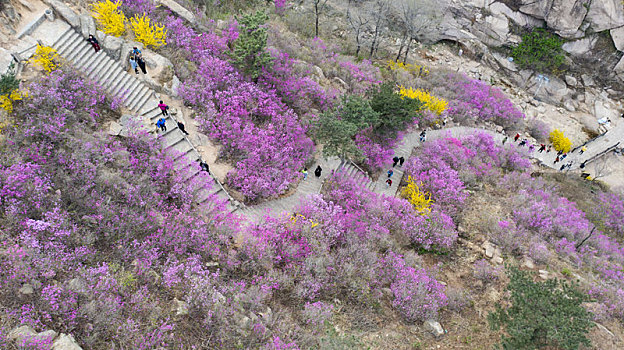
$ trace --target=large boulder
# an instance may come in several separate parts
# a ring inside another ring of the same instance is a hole
[[[507,17],[501,14],[486,16],[484,20],[476,23],[473,27],[473,32],[484,44],[492,46],[500,46],[507,41],[510,29]]]
[[[622,27],[615,28],[610,30],[611,37],[615,46],[617,50],[622,51],[624,51],[624,26]]]
[[[585,19],[590,25],[594,32],[598,32],[614,28],[620,27],[624,25],[624,9],[621,0],[602,0],[598,1],[594,0],[591,4],[590,8]]]
[[[545,18],[548,26],[563,37],[570,38],[575,37],[588,11],[586,6],[587,6],[590,0],[553,0],[553,4]]]
[[[103,43],[104,48],[114,60],[119,60],[122,47],[124,42],[121,38],[110,35],[107,35]]]
[[[513,21],[516,24],[522,27],[527,27],[531,28],[536,27],[544,27],[544,21],[537,18],[520,12],[514,11],[507,6],[501,2],[495,2],[489,5],[489,9],[492,14],[502,14]]]
[[[574,56],[584,56],[589,54],[596,44],[599,38],[595,35],[591,35],[581,39],[567,42],[562,45],[562,49],[570,54]]]
[[[520,0],[520,4],[519,11],[523,13],[527,14],[540,19],[545,19],[549,11],[552,6],[553,0],[544,0],[540,1],[530,0]]]
[[[80,28],[81,22],[79,16],[70,8],[62,2],[57,0],[45,0],[46,3],[53,7],[56,13],[60,15],[64,19],[74,28]]]
[[[81,32],[84,38],[88,38],[89,34],[96,36],[96,29],[95,22],[92,16],[88,14],[81,14],[80,17],[81,28]]]
[[[195,24],[196,22],[195,16],[191,12],[175,1],[171,0],[157,0],[157,3],[159,3],[163,5],[168,8],[177,15],[183,18],[192,24]]]
[[[624,55],[615,66],[614,68],[614,72],[617,74],[620,79],[624,80]]]
[[[62,334],[53,342],[52,346],[52,350],[82,350],[82,349],[76,342],[72,335]]]

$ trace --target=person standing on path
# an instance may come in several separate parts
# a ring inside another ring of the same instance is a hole
[[[519,145],[520,147],[526,145],[527,141],[528,140],[524,139],[519,143],[518,147]]]
[[[392,181],[391,179],[387,179],[386,182],[388,188],[392,186]]]
[[[558,154],[553,164],[555,164],[560,161],[559,155]]]
[[[517,142],[518,138],[519,140],[520,135],[518,132],[514,137],[514,142]]]
[[[96,53],[100,50],[99,42],[98,41],[94,36],[90,34],[87,40],[89,42],[90,42]]]
[[[304,178],[303,176],[303,180],[306,180],[308,174],[307,167],[304,167],[304,169],[302,171]]]
[[[185,135],[189,135],[189,134],[185,129],[185,128],[184,124],[179,121],[177,123],[178,127]]]
[[[147,74],[146,67],[144,59],[143,61],[142,53],[137,47],[133,47],[133,49],[131,53],[132,54],[135,56],[135,59],[143,74]]]
[[[393,170],[391,169],[387,171],[388,178],[392,177],[393,173]]]
[[[551,152],[552,148],[552,145],[549,145],[546,152],[548,153]]]
[[[138,67],[135,57],[133,54],[131,54],[129,60],[129,62],[131,66],[134,70],[136,74],[139,74]]]
[[[166,119],[161,117],[157,122],[156,124],[163,132],[166,131]]]
[[[541,153],[546,149],[546,146],[543,144],[541,144],[539,149],[538,152]]]
[[[168,116],[168,112],[169,106],[165,104],[161,99],[158,105],[158,106],[161,110],[162,115],[164,116]]]
[[[205,162],[204,162],[201,158],[196,160],[198,161],[202,171],[209,173],[209,167],[207,163]]]
[[[316,168],[314,173],[317,178],[321,178],[320,177],[322,173],[322,169],[320,165],[317,165],[317,168]]]
[[[396,156],[394,156],[393,159],[393,163],[392,167],[395,167],[399,161],[399,158]]]
[[[502,142],[502,146],[503,145],[507,142],[508,138],[509,137],[505,136]]]
[[[582,146],[579,154],[583,154],[587,149],[586,146]]]
[[[420,142],[425,142],[426,140],[426,129],[424,129],[420,134]]]
[[[399,167],[403,167],[402,166],[404,163],[405,159],[402,155],[399,159]]]
[[[142,54],[141,50],[136,47],[133,47],[132,52],[134,55],[138,55]]]

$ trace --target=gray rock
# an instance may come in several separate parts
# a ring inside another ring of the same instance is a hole
[[[58,334],[56,331],[52,330],[48,330],[39,333],[35,336],[39,339],[48,339],[52,340],[56,338]]]
[[[338,77],[335,77],[331,80],[337,85],[338,85],[339,90],[341,90],[341,92],[346,92],[349,88],[348,84]]]
[[[520,12],[514,11],[501,2],[495,2],[489,5],[489,10],[494,14],[502,14],[511,20],[516,24],[522,27],[540,27],[544,26],[545,22],[539,19]]]
[[[590,8],[585,19],[590,25],[594,32],[599,32],[610,29],[620,27],[624,25],[624,10],[620,0],[603,0],[597,1],[593,0],[591,4]]]
[[[620,79],[624,80],[624,75],[621,74],[624,73],[624,55],[615,66],[613,69]]]
[[[547,14],[546,18],[547,25],[561,36],[567,38],[571,38],[575,36],[585,17],[588,11],[586,7],[590,0],[553,0],[552,5]]]
[[[445,332],[443,328],[440,324],[439,322],[432,320],[428,320],[423,323],[424,328],[435,336],[436,338],[441,336],[445,334]]]
[[[319,67],[315,65],[314,65],[310,68],[312,68],[312,73],[318,77],[322,79],[326,78],[325,77],[322,69]]]
[[[75,12],[62,2],[57,0],[45,0],[46,3],[53,7],[56,13],[60,15],[64,19],[74,28],[79,28],[81,24],[79,16]]]
[[[29,295],[33,294],[34,291],[33,286],[27,283],[26,283],[19,289],[19,293],[25,295]]]
[[[72,278],[68,283],[68,289],[72,291],[78,293],[85,291],[86,287],[85,283],[82,279],[78,278]],[[109,129],[109,134],[114,136],[118,135],[121,130],[121,126],[115,122],[111,122],[111,126]],[[120,129],[115,133],[110,131],[113,129],[112,123],[113,124],[115,124]]]
[[[106,36],[105,40],[103,42],[103,46],[105,50],[109,53],[114,60],[119,60],[122,47],[122,46],[124,42],[121,38],[113,36]]]
[[[111,122],[111,125],[110,123],[108,134],[112,136],[119,136],[123,128],[121,125],[115,122]]]
[[[493,258],[496,248],[491,242],[487,241],[485,241],[482,245],[481,247],[484,249],[485,256],[488,258]]]
[[[591,76],[586,74],[582,74],[581,77],[584,86],[592,86],[594,85],[594,81],[592,77]]]
[[[19,0],[19,3],[25,7],[31,12],[35,12],[37,10],[29,1],[25,0]]]
[[[582,56],[590,54],[592,49],[593,49],[599,38],[595,35],[593,35],[581,39],[567,42],[562,45],[562,49],[570,54],[574,56]]]
[[[544,280],[547,280],[549,276],[549,272],[545,270],[538,270],[539,277]]]
[[[81,16],[80,14],[81,30],[82,34],[84,38],[87,38],[90,34],[95,36],[96,34],[96,29],[95,22],[92,16],[88,14],[82,14]]]
[[[474,33],[484,44],[492,46],[499,46],[506,42],[509,32],[509,20],[503,15],[500,14],[495,16],[486,16],[483,22],[474,26]]]
[[[32,327],[27,325],[23,325],[23,326],[18,327],[10,331],[8,335],[8,339],[17,341],[18,342],[23,339],[27,337],[31,337],[36,335],[37,334]]]
[[[567,96],[569,92],[569,89],[564,81],[554,76],[549,76],[549,83],[544,83],[541,89],[540,88],[539,96],[543,98],[544,100],[556,103],[557,104],[562,102],[563,98]]]
[[[103,43],[107,35],[103,32],[99,30],[96,31],[96,36],[98,40],[99,41]]]
[[[172,0],[156,0],[157,3],[159,3],[168,8],[173,12],[184,19],[193,24],[197,23],[196,22],[195,16],[193,15],[191,11],[188,10],[176,2]]]
[[[124,41],[121,48],[120,57],[119,59],[122,67],[126,71],[129,67],[129,57],[133,47],[136,47],[143,51],[143,44],[142,44],[138,42],[130,41],[131,42]]]
[[[176,312],[176,316],[183,316],[188,314],[188,303],[181,301],[176,298],[175,298],[173,302],[173,307]]]
[[[169,59],[150,50],[146,49],[142,53],[145,61],[148,68],[153,69],[160,68],[164,69],[168,67],[173,69],[173,64]]]
[[[530,0],[520,0],[521,5],[518,10],[523,13],[528,14],[534,17],[541,19],[545,19],[549,11],[552,6],[553,0],[544,0],[540,1]]]
[[[76,342],[72,335],[63,334],[59,334],[61,335],[53,342],[52,346],[52,350],[82,350],[82,349]]]
[[[565,78],[566,83],[571,86],[573,87],[577,86],[578,83],[576,78],[572,76],[568,75],[566,75]]]
[[[525,257],[523,262],[523,266],[529,269],[534,269],[535,267],[534,263],[532,259],[528,257]]]
[[[177,76],[175,74],[172,79],[171,87],[172,93],[173,95],[177,96],[178,94],[178,90],[181,83]]]
[[[624,27],[618,27],[620,28],[615,28],[610,30],[611,37],[615,46],[617,50],[622,51],[624,51]]]

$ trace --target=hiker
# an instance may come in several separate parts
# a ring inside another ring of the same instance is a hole
[[[142,54],[138,53],[140,54],[135,54],[135,57],[138,65],[143,73],[143,74],[147,74],[145,61],[143,59]]]
[[[534,150],[534,145],[530,144],[532,145],[529,145],[529,151],[531,154]]]
[[[426,129],[424,130],[420,133],[420,142],[425,142],[426,140]]]
[[[552,145],[549,145],[547,149],[547,153],[551,152],[552,149]]]
[[[99,42],[98,41],[94,36],[90,34],[88,39],[86,40],[89,42],[90,42],[96,53],[100,50]]]
[[[320,177],[322,173],[322,169],[320,165],[317,165],[317,168],[316,168],[314,173],[317,178],[321,178]]]
[[[162,118],[162,117],[157,121],[156,126],[158,127],[162,130],[160,131],[166,131],[166,123],[165,118]]]
[[[526,145],[527,141],[527,139],[523,139],[519,144],[518,146],[521,146],[519,147]]]
[[[554,163],[555,164],[560,161],[559,155],[558,154],[555,160]]]
[[[209,173],[209,167],[207,163],[200,159],[196,160],[198,161],[202,171]]]
[[[582,154],[587,150],[586,146],[582,146],[580,152],[580,154]]]
[[[503,145],[507,142],[508,138],[509,137],[505,136],[502,142]]]
[[[135,55],[140,55],[142,54],[141,50],[136,47],[133,47],[132,52]]]
[[[566,164],[563,165],[562,164],[559,170],[562,171],[566,168]]]
[[[387,179],[386,182],[387,186],[390,187],[392,186],[392,181],[391,179]]]
[[[185,128],[184,124],[179,121],[177,123],[178,127],[184,134],[189,135],[189,134],[185,129]]]
[[[583,169],[585,168],[586,164],[587,161],[585,161],[580,164],[580,168]]]
[[[402,155],[399,159],[399,167],[403,167],[402,166],[404,163],[405,159]]]
[[[567,153],[563,154],[560,158],[561,161],[567,157]]]
[[[393,173],[393,170],[391,169],[387,171],[388,178],[392,177]]]
[[[514,142],[518,142],[517,141],[520,137],[519,133],[517,133],[514,138]]]
[[[395,167],[399,161],[399,158],[396,156],[394,156],[393,159],[393,163],[392,167]]]
[[[546,149],[546,146],[543,144],[541,144],[539,149],[538,152],[541,153]]]
[[[129,62],[131,66],[134,70],[136,74],[139,74],[138,67],[136,60],[134,54],[130,55]]]
[[[563,150],[562,152],[561,150],[557,152],[557,155],[560,156],[563,154]]]
[[[304,167],[304,169],[302,171],[304,177],[303,179],[305,180],[307,178],[308,172],[306,167]]]
[[[165,104],[164,103],[161,99],[158,105],[158,106],[161,110],[161,112],[163,116],[167,116],[168,114],[168,112],[169,106]]]

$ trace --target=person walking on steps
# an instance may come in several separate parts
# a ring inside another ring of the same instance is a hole
[[[185,128],[184,124],[179,121],[177,123],[178,127],[185,135],[189,135],[189,134],[185,129]]]
[[[426,129],[424,129],[420,134],[420,142],[425,142],[426,140]]]
[[[399,161],[399,158],[396,156],[394,156],[393,159],[393,163],[392,167],[395,167]]]
[[[539,149],[538,152],[541,153],[546,149],[546,146],[543,144],[541,144]]]
[[[158,106],[161,110],[162,115],[164,116],[168,116],[168,112],[169,106],[165,104],[161,99],[158,105]]]
[[[322,169],[320,165],[317,165],[317,168],[316,168],[314,173],[317,178],[321,178],[320,177],[322,173]]]
[[[308,174],[308,170],[307,167],[304,167],[303,171],[302,169],[303,179],[304,180],[306,180]]]
[[[558,154],[553,164],[555,164],[560,161],[560,158]]]
[[[505,145],[506,141],[507,143],[508,138],[506,135],[502,141],[502,145]]]
[[[527,142],[526,138],[525,140],[524,138],[519,144],[518,146],[525,146]]]
[[[198,161],[202,171],[209,173],[209,167],[207,163],[205,162],[204,162],[201,158],[196,160]]]
[[[160,128],[162,132],[166,131],[166,122],[165,118],[162,118],[162,117],[157,121],[156,126]]]
[[[136,74],[139,74],[138,65],[135,58],[134,54],[131,54],[129,60],[130,65],[133,70],[134,70]]]
[[[518,132],[514,137],[514,142],[518,142],[516,141],[520,138],[520,134]]]
[[[87,40],[89,42],[90,42],[96,53],[100,50],[99,42],[98,41],[94,36],[90,34]]]
[[[405,158],[401,156],[399,159],[399,167],[402,167],[403,163],[404,165]]]
[[[583,154],[587,149],[586,146],[582,146],[579,154]]]
[[[135,57],[135,59],[143,74],[147,74],[145,61],[143,60],[142,53],[137,47],[134,47],[132,51],[132,53]]]
[[[390,187],[392,186],[392,181],[391,179],[387,179],[386,182],[387,186]]]
[[[393,174],[393,170],[391,169],[387,171],[388,178],[391,178]]]

